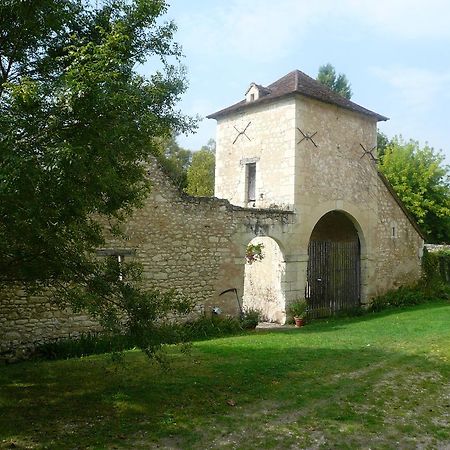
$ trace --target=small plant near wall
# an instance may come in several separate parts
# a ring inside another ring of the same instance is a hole
[[[249,329],[255,329],[261,319],[262,315],[260,310],[252,308],[244,308],[241,315],[240,320],[241,326],[244,330]]]
[[[299,299],[295,301],[289,306],[289,314],[290,316],[293,320],[297,328],[303,326],[305,322],[304,323],[307,313],[307,303],[305,299]]]
[[[248,264],[252,264],[253,262],[260,261],[264,258],[263,250],[264,246],[262,243],[258,243],[260,244],[250,244],[247,246],[246,253],[245,257]]]

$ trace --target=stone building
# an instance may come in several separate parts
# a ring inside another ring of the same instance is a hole
[[[116,255],[126,259],[130,258],[142,264],[145,286],[162,290],[175,289],[196,300],[199,310],[209,314],[214,307],[220,307],[224,314],[237,315],[242,296],[247,244],[258,234],[267,232],[281,240],[284,234],[289,234],[295,215],[290,211],[267,209],[245,208],[231,205],[228,201],[215,198],[194,198],[181,193],[155,162],[149,167],[152,189],[142,208],[135,211],[123,228],[126,240],[109,240],[107,247],[97,251],[100,256]],[[50,293],[29,296],[21,285],[13,286],[0,286],[0,359],[11,360],[26,357],[37,345],[67,337],[76,337],[83,333],[98,330],[98,325],[85,314],[75,313],[68,308],[62,309],[53,302]]]
[[[331,311],[367,303],[374,297],[396,287],[413,282],[420,276],[420,260],[424,242],[420,231],[384,177],[378,172],[376,162],[377,122],[387,118],[343,98],[300,71],[295,70],[266,87],[252,82],[242,101],[208,116],[217,120],[215,196],[227,199],[233,204],[246,207],[283,209],[294,213],[295,220],[290,233],[279,237],[271,234],[269,229],[253,242],[263,242],[266,259],[245,268],[244,305],[261,309],[270,320],[284,321],[286,303],[306,295],[315,315],[327,314]]]
[[[419,230],[376,167],[376,124],[385,118],[335,94],[301,72],[295,70],[266,88],[252,83],[241,102],[211,115],[217,122],[216,181],[216,198],[193,198],[180,193],[155,163],[149,169],[153,187],[142,208],[136,211],[124,226],[125,241],[111,241],[99,254],[133,258],[142,264],[145,284],[163,290],[174,288],[196,299],[200,309],[208,313],[217,305],[225,314],[238,314],[242,299],[245,306],[261,309],[268,320],[284,323],[288,304],[298,298],[308,297],[313,316],[369,302],[371,298],[393,288],[416,281],[420,274],[420,262],[423,240]],[[2,286],[0,290],[0,358],[14,358],[17,353],[31,349],[37,344],[99,328],[88,316],[57,308],[47,295],[31,296],[20,286]],[[246,250],[249,243],[263,243],[264,259],[246,265]]]

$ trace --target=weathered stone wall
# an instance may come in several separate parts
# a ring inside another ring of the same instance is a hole
[[[234,288],[238,290],[239,299],[243,296],[244,278],[245,250],[250,240],[259,234],[265,234],[270,228],[278,237],[290,232],[293,214],[288,212],[248,209],[232,206],[228,201],[211,198],[196,198],[182,195],[154,163],[150,171],[153,188],[142,209],[136,211],[134,215],[124,226],[126,240],[109,240],[108,249],[125,249],[136,250],[133,258],[143,264],[145,285],[163,290],[174,288],[196,300],[200,308],[208,312],[215,306],[219,306],[225,313],[235,314],[239,311],[234,292],[219,296],[223,290]],[[42,343],[62,337],[73,336],[97,328],[94,322],[84,315],[74,315],[69,309],[61,310],[52,304],[47,296],[27,297],[24,291],[18,288],[0,293],[0,354],[10,354],[12,350],[31,348],[36,343]]]
[[[449,251],[450,251],[450,245],[442,244],[426,244],[425,246],[428,251],[430,252]]]
[[[395,199],[389,192],[380,177],[378,179],[377,191],[379,220],[374,228],[374,238],[375,270],[371,274],[370,283],[372,287],[370,291],[372,296],[380,295],[399,286],[413,284],[421,277],[421,259],[423,252],[424,241],[415,229],[411,222],[399,206]]]
[[[366,304],[372,298],[402,284],[408,284],[420,277],[420,260],[423,240],[378,173],[375,161],[376,152],[369,153],[376,145],[377,130],[375,118],[303,96],[298,95],[253,105],[218,119],[216,177],[218,184],[217,193],[236,204],[242,204],[245,194],[245,171],[238,168],[242,161],[257,161],[256,191],[264,194],[262,199],[257,200],[257,206],[267,207],[273,204],[287,204],[296,214],[291,233],[279,241],[285,251],[286,269],[285,283],[287,303],[303,295],[307,279],[308,245],[314,228],[322,216],[332,211],[342,212],[351,220],[358,233],[361,246],[361,301]],[[236,140],[237,131],[248,125],[249,140],[242,135]]]
[[[136,211],[135,215],[123,229],[128,237],[126,242],[110,242],[112,247],[116,246],[137,249],[135,258],[144,266],[144,276],[148,287],[173,288],[192,296],[207,307],[219,306],[225,313],[237,313],[237,302],[234,294],[219,296],[222,291],[232,288],[237,288],[242,298],[244,278],[245,250],[251,239],[270,230],[279,236],[289,234],[293,221],[293,213],[274,210],[247,209],[231,205],[228,201],[215,198],[196,198],[180,194],[162,173],[154,168],[151,174],[155,187],[141,210]]]
[[[97,323],[85,314],[74,314],[70,308],[57,306],[52,302],[51,295],[30,295],[20,286],[11,287],[0,289],[0,359],[14,360],[28,354],[35,346],[64,337],[77,337],[82,333],[92,332],[100,329]]]
[[[292,209],[294,201],[295,153],[295,103],[293,99],[287,99],[268,105],[252,106],[248,113],[234,115],[219,120],[217,131],[215,195],[220,198],[226,198],[233,204],[243,206],[255,206],[259,208],[266,208],[274,205],[288,209]],[[247,203],[246,195],[246,163],[256,162],[256,202]],[[245,129],[245,135],[237,135]]]
[[[362,301],[367,302],[372,298],[400,285],[410,284],[420,276],[420,260],[423,241],[411,222],[385,184],[379,174],[373,157],[364,151],[371,151],[376,145],[377,128],[375,119],[336,106],[300,96],[297,99],[297,127],[308,134],[317,132],[314,138],[317,147],[307,140],[297,143],[296,211],[301,215],[308,216],[303,245],[307,245],[312,227],[322,215],[332,210],[343,211],[351,217],[358,232],[362,248]]]

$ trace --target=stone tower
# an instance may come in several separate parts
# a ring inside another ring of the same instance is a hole
[[[281,254],[280,282],[286,303],[305,295],[320,310],[345,308],[346,299],[352,296],[354,305],[369,302],[371,298],[399,285],[411,283],[419,277],[423,238],[415,222],[409,215],[385,178],[378,172],[376,160],[377,122],[387,118],[342,97],[300,71],[295,70],[266,87],[251,83],[242,100],[207,117],[217,120],[215,195],[241,207],[283,209],[295,212],[295,225],[282,238],[269,235],[270,231],[259,231],[259,238],[269,241]],[[251,306],[267,304],[263,293],[272,290],[266,283],[270,269],[255,265],[247,270],[254,286],[244,297],[260,298]]]

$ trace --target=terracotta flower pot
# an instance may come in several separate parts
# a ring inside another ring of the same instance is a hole
[[[296,327],[300,327],[304,326],[305,323],[303,318],[295,317],[294,316],[295,325]]]

